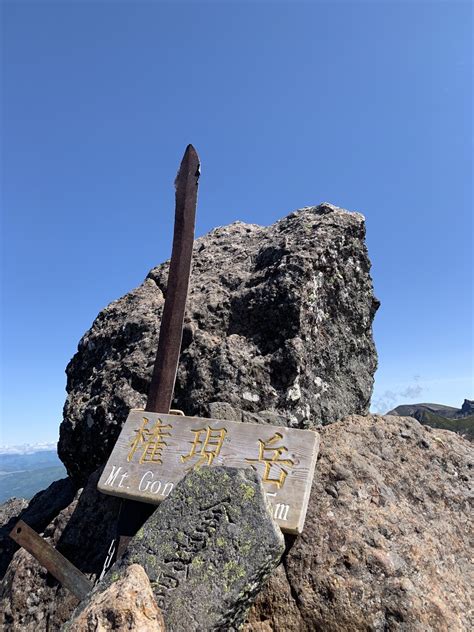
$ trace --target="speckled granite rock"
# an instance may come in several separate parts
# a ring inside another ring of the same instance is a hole
[[[173,406],[191,415],[205,415],[209,402],[223,401],[250,414],[264,411],[283,416],[289,425],[303,428],[335,421],[350,413],[365,413],[368,409],[376,366],[376,353],[372,337],[372,322],[378,303],[373,294],[363,216],[326,204],[298,211],[268,227],[237,223],[216,229],[196,241],[187,316]],[[156,349],[169,265],[165,263],[152,270],[143,284],[103,310],[79,343],[78,351],[67,368],[67,396],[58,452],[73,478],[82,484],[90,473],[106,461],[130,408],[144,405]]]
[[[11,497],[6,501],[0,504],[0,527],[6,525],[12,518],[16,518],[27,507],[29,503],[26,499],[22,498]]]
[[[321,448],[304,532],[295,542],[277,573],[273,574],[250,613],[244,632],[312,632],[316,630],[335,632],[466,632],[474,628],[472,605],[473,570],[472,563],[473,537],[472,522],[473,508],[472,471],[474,456],[472,444],[449,431],[426,428],[411,418],[401,417],[352,416],[321,430]]]
[[[137,564],[133,564],[126,569],[123,577],[109,586],[105,591],[97,593],[94,598],[82,612],[69,623],[68,628],[71,632],[105,632],[109,631],[126,632],[133,630],[137,632],[165,632],[163,616],[154,599],[149,580],[143,568]]]
[[[147,573],[158,605],[163,611],[166,628],[169,632],[205,632],[237,630],[243,622],[246,613],[265,580],[277,565],[285,548],[283,535],[271,516],[260,480],[253,470],[218,467],[211,468],[204,467],[192,471],[178,483],[172,493],[159,506],[130,543],[122,559],[114,565],[95,591],[100,591],[123,576],[130,564],[141,564]]]

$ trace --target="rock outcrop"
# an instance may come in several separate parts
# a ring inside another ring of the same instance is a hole
[[[473,452],[471,444],[451,432],[424,427],[412,418],[396,417],[352,416],[322,430],[321,448],[304,533],[295,542],[277,573],[272,576],[251,612],[245,632],[309,632],[320,630],[335,632],[360,631],[460,632],[472,629],[472,480]]]
[[[43,531],[47,526],[60,512],[71,504],[78,489],[68,477],[52,483],[47,489],[40,492],[33,497],[29,503],[23,499],[11,499],[0,506],[0,580],[4,575],[6,570],[11,561],[14,554],[18,549],[18,545],[9,537],[9,533],[20,518],[37,531]]]
[[[260,412],[281,415],[290,426],[305,428],[336,421],[350,413],[365,413],[368,409],[377,361],[372,335],[372,321],[379,302],[374,298],[365,238],[364,216],[326,204],[300,210],[269,227],[237,223],[217,229],[196,241],[184,336],[173,406],[190,415],[207,415],[209,403],[223,401],[251,415]],[[59,454],[73,479],[82,485],[89,474],[106,461],[130,408],[144,406],[157,344],[159,325],[166,292],[168,263],[153,268],[142,285],[103,310],[79,343],[78,351],[67,368],[67,398],[60,435]]]
[[[268,228],[239,224],[217,229],[196,242],[193,276],[174,405],[190,414],[302,427],[320,426],[321,448],[303,535],[287,539],[287,551],[250,612],[245,632],[365,631],[380,632],[455,632],[473,629],[470,613],[470,586],[473,445],[454,433],[423,426],[410,417],[352,415],[367,412],[376,360],[370,325],[378,305],[372,291],[362,216],[327,205],[300,210]],[[96,487],[100,471],[93,471],[105,462],[130,408],[144,405],[150,376],[166,288],[167,264],[152,270],[142,285],[101,312],[68,367],[68,394],[61,431],[60,452],[71,477],[50,487],[23,509],[22,503],[4,509],[9,523],[2,531],[2,562],[9,565],[0,592],[0,627],[7,632],[39,632],[57,630],[70,618],[78,603],[25,550],[16,550],[6,537],[18,513],[92,580],[99,578],[115,531],[119,500],[99,493]]]
[[[148,577],[143,568],[136,563],[128,567],[122,577],[110,585],[102,592],[98,592],[84,610],[68,624],[68,631],[73,632],[127,632],[135,630],[137,632],[166,632],[162,614],[155,601]]]
[[[461,408],[460,415],[462,417],[470,416],[474,416],[474,400],[471,400],[465,399],[463,403]]]
[[[13,632],[34,632],[58,630],[78,604],[78,600],[65,589],[24,549],[19,549],[7,535],[19,517],[32,527],[91,579],[96,579],[100,574],[111,542],[116,532],[116,523],[119,507],[119,499],[101,494],[97,490],[99,471],[91,475],[87,485],[74,496],[74,488],[69,478],[52,484],[46,491],[39,494],[31,501],[29,507],[16,517],[12,516],[5,530],[5,542],[8,546],[15,545],[14,550],[6,547],[1,559],[3,565],[10,562],[0,587],[0,629]],[[63,503],[68,498],[65,508]]]

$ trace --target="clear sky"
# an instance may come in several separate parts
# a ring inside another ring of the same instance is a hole
[[[375,321],[375,337],[380,359],[372,409],[384,412],[395,404],[426,400],[460,407],[464,397],[472,397],[472,4],[468,2],[179,2],[23,2],[2,1],[2,434],[0,444],[56,440],[65,396],[65,367],[99,310],[140,283],[150,268],[169,257],[174,207],[173,179],[186,144],[194,143],[202,159],[197,235],[236,220],[267,225],[300,207],[327,201],[366,215],[368,245],[376,293],[382,304]]]

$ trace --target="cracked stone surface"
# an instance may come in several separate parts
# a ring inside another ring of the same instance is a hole
[[[431,429],[408,417],[352,416],[322,429],[321,446],[304,532],[293,544],[276,573],[270,578],[251,611],[244,632],[311,632],[318,630],[337,632],[357,631],[390,632],[462,632],[473,629],[472,592],[473,579],[472,558],[473,534],[472,527],[473,503],[472,472],[474,457],[473,444],[449,431]]]
[[[223,402],[244,412],[244,421],[253,415],[282,417],[287,425],[304,428],[333,422],[351,413],[367,413],[377,361],[371,326],[379,302],[374,297],[365,240],[364,216],[326,204],[299,210],[268,227],[238,223],[213,230],[195,242],[193,266],[182,347],[173,406],[190,415],[206,416],[210,402]],[[76,483],[83,484],[90,473],[106,461],[130,409],[144,406],[157,345],[160,320],[166,292],[168,262],[151,270],[143,284],[102,310],[79,343],[78,351],[67,367],[67,399],[60,431],[59,454]]]

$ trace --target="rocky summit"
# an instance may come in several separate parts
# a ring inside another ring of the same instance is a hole
[[[297,211],[268,228],[238,223],[213,231],[196,242],[193,274],[174,405],[189,414],[298,427],[317,427],[322,439],[303,535],[286,537],[286,552],[255,601],[242,630],[246,632],[460,632],[472,630],[472,444],[451,431],[424,426],[408,416],[375,416],[367,414],[376,362],[371,326],[378,303],[373,294],[362,216],[326,204]],[[144,405],[154,357],[166,288],[167,264],[152,269],[143,285],[101,311],[68,367],[68,394],[61,431],[60,453],[71,475],[29,501],[10,502],[0,513],[8,522],[0,532],[0,567],[4,576],[0,591],[0,627],[7,632],[51,632],[68,623],[79,603],[28,554],[9,540],[7,533],[21,516],[92,580],[99,580],[116,529],[120,500],[97,492],[99,475],[130,408]],[[100,585],[78,629],[122,629],[118,623],[149,619],[150,629],[162,629],[160,606],[171,621],[168,603],[157,594],[149,559],[131,556],[125,574],[105,593]],[[191,552],[197,572],[206,568],[198,562],[235,551],[232,547],[219,550],[218,533],[211,533],[216,545]],[[171,526],[169,535],[178,549],[179,536]],[[181,530],[190,528],[190,515],[180,520]],[[240,623],[243,610],[239,608],[234,621]],[[233,544],[242,536],[236,528]],[[229,521],[222,528],[235,529]]]
[[[195,242],[190,292],[173,406],[190,415],[209,416],[209,404],[222,401],[245,412],[243,421],[283,417],[285,425],[306,428],[333,422],[351,413],[365,414],[368,410],[377,360],[372,334],[372,321],[379,304],[373,293],[369,260],[365,244],[365,222],[363,216],[326,204],[299,210],[268,227],[238,223],[215,229]],[[152,269],[142,285],[102,310],[80,342],[76,354],[67,367],[67,399],[60,431],[59,454],[72,478],[80,485],[109,455],[130,408],[144,407],[157,345],[160,320],[166,294],[168,262]]]
[[[321,430],[321,448],[304,532],[293,544],[278,571],[270,579],[251,612],[245,632],[312,632],[318,630],[334,632],[364,631],[375,632],[461,632],[473,629],[472,606],[472,528],[473,496],[472,477],[474,458],[472,444],[452,432],[424,427],[412,417],[351,416]]]

